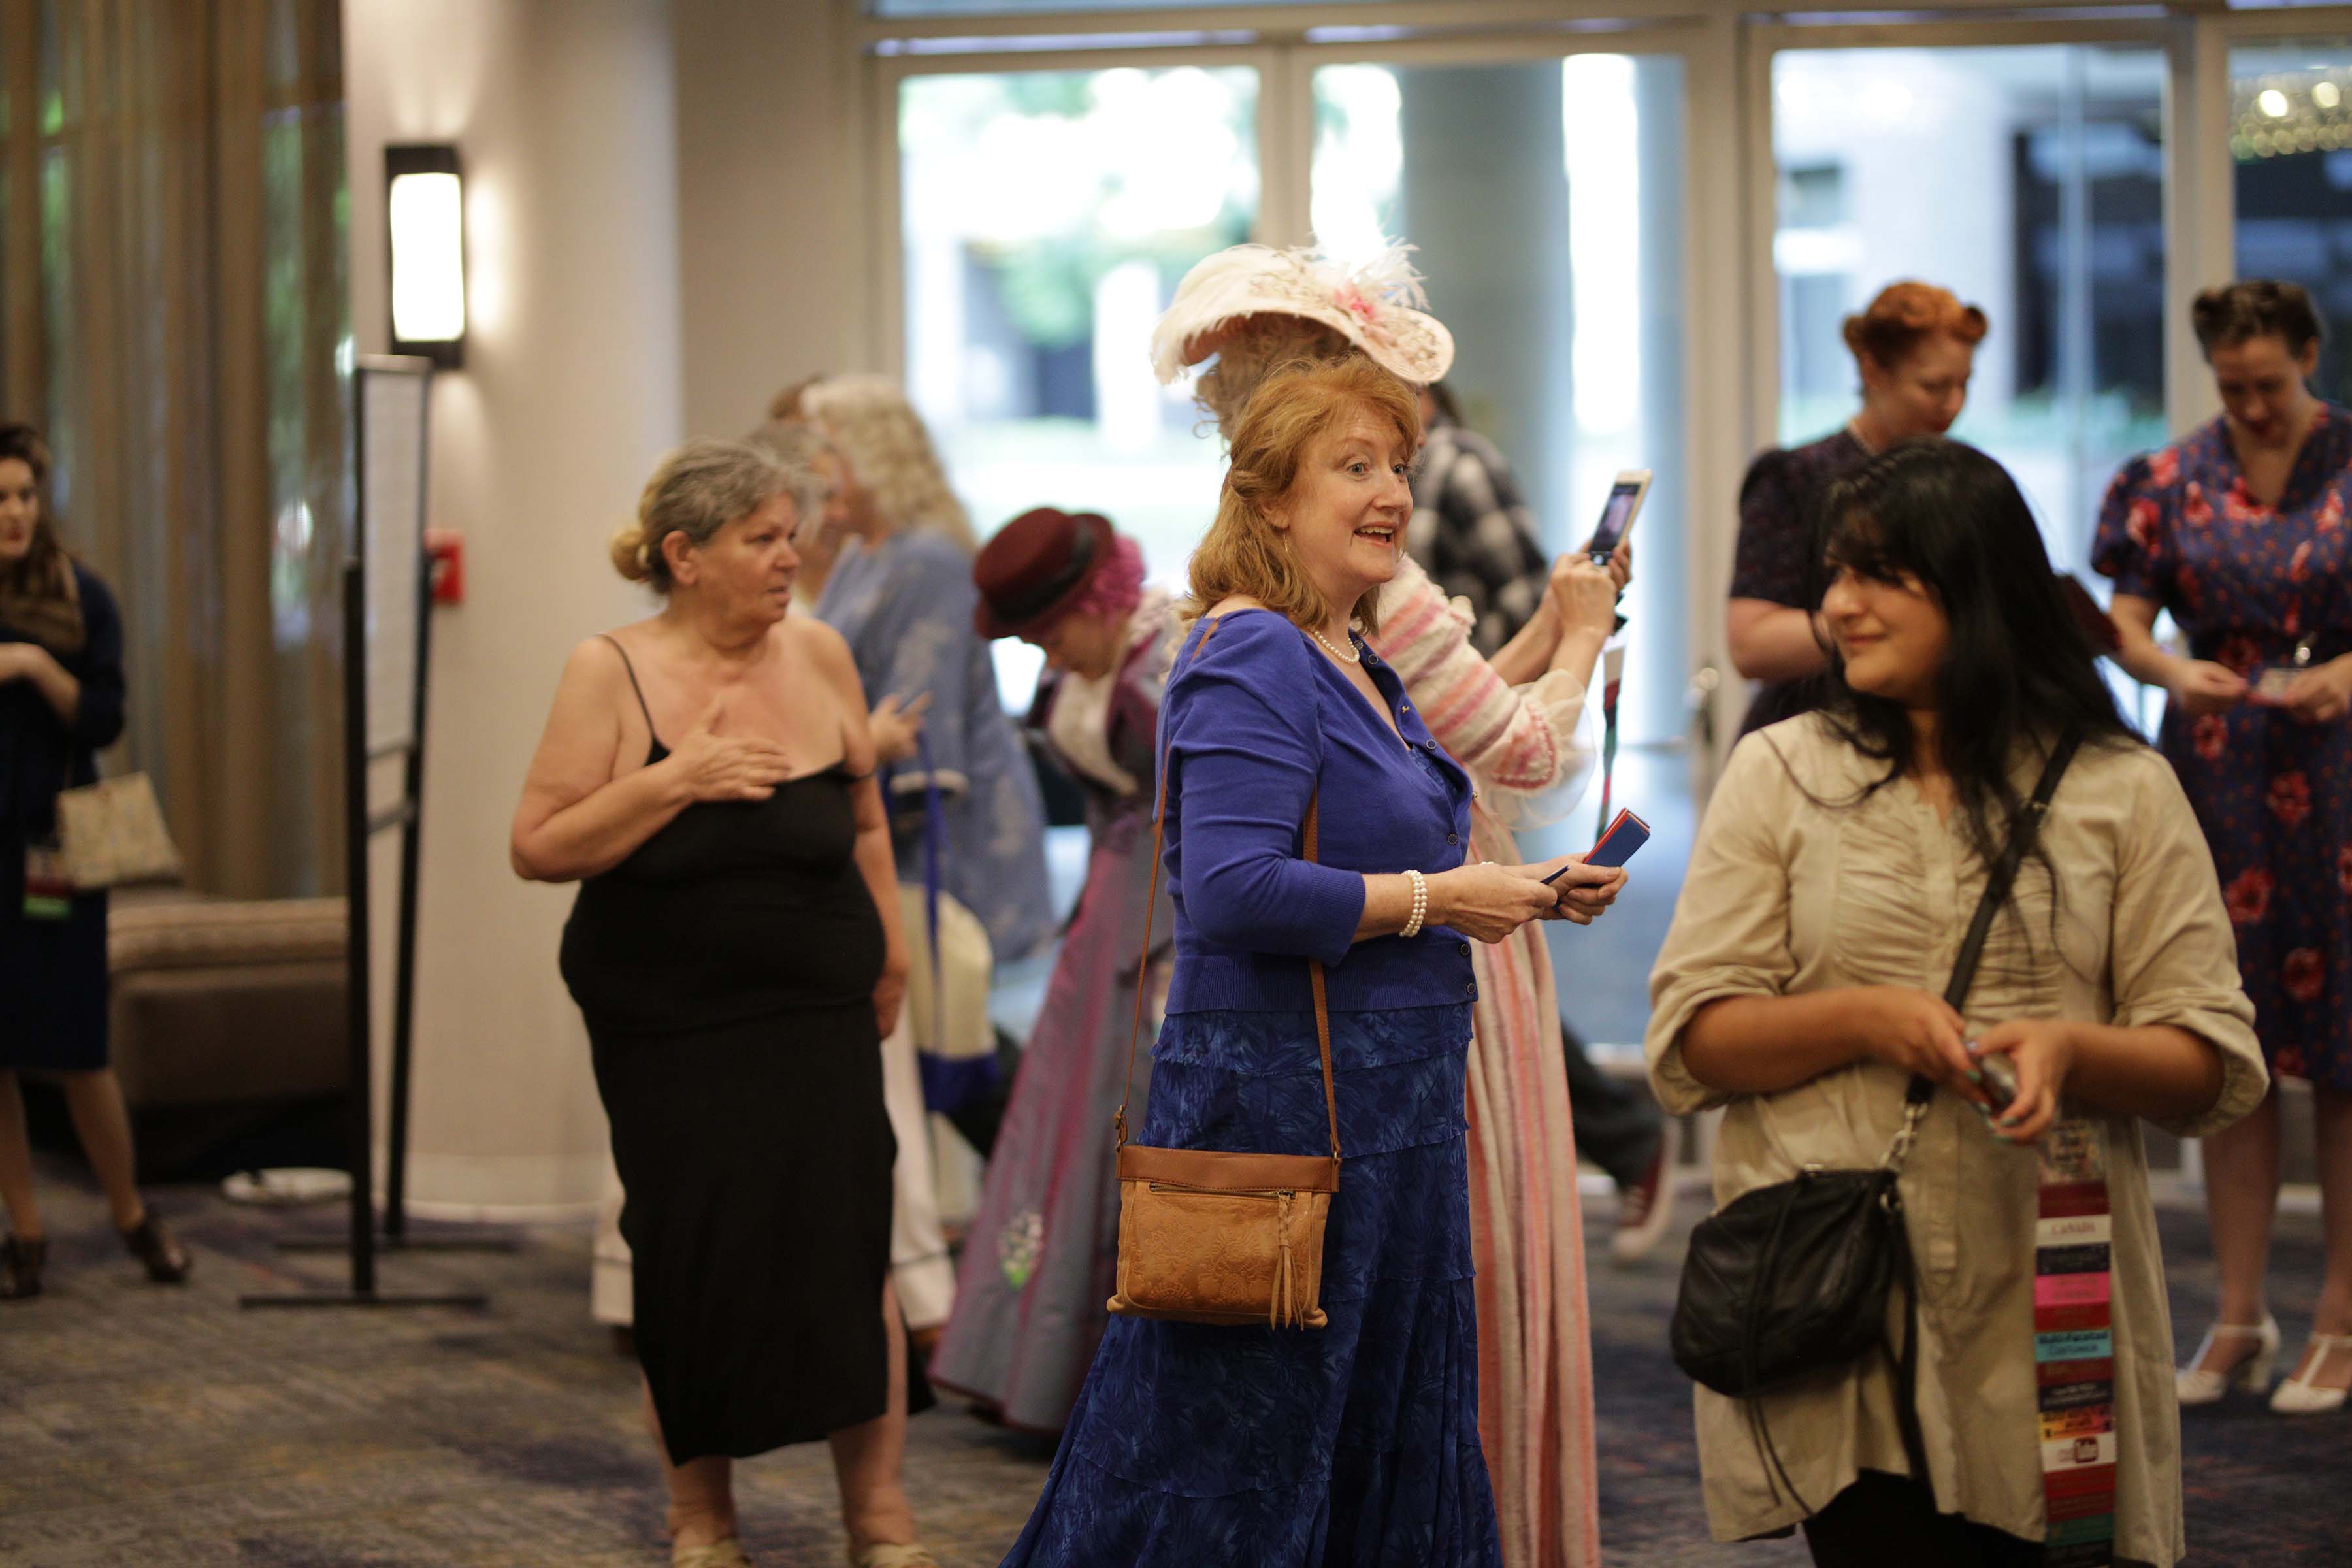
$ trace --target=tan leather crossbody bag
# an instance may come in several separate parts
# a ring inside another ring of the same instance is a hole
[[[1324,965],[1310,958],[1310,983],[1330,1146],[1328,1156],[1234,1152],[1131,1145],[1127,1142],[1127,1111],[1147,989],[1151,920],[1160,876],[1168,780],[1167,758],[1160,761],[1146,923],[1128,1068],[1128,1088],[1115,1119],[1116,1153],[1121,1204],[1115,1294],[1107,1304],[1111,1313],[1198,1323],[1322,1329],[1328,1321],[1319,1303],[1325,1228],[1341,1165]],[[1308,803],[1302,831],[1302,858],[1313,863],[1318,856],[1318,789]]]

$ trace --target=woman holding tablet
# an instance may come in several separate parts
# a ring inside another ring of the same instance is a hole
[[[1576,1152],[1550,954],[1542,933],[1530,925],[1469,954],[1478,985],[1468,1079],[1470,1212],[1481,1363],[1478,1427],[1493,1481],[1505,1563],[1511,1568],[1580,1568],[1599,1561],[1589,1331]],[[1510,832],[1559,821],[1580,797],[1594,762],[1584,699],[1632,561],[1622,547],[1604,569],[1575,551],[1556,563],[1537,612],[1489,660],[1477,655],[1472,606],[1448,595],[1407,555],[1381,593],[1367,647],[1394,672],[1414,713],[1478,786],[1466,837],[1473,858],[1510,865],[1521,859]],[[1451,364],[1452,344],[1443,325],[1411,305],[1419,293],[1399,255],[1350,275],[1304,252],[1242,246],[1206,259],[1187,277],[1155,335],[1155,358],[1165,380],[1215,354],[1197,394],[1230,441],[1271,367],[1302,357],[1370,361],[1411,383],[1433,383]]]
[[[1420,419],[1412,389],[1367,358],[1356,356],[1278,372],[1255,393],[1235,432],[1217,518],[1191,561],[1190,627],[1161,704],[1164,860],[1177,921],[1174,969],[1140,1145],[1295,1155],[1346,1150],[1322,1242],[1318,1327],[1242,1327],[1114,1317],[1073,1414],[1035,1514],[1006,1561],[1009,1568],[1205,1568],[1265,1564],[1492,1568],[1501,1558],[1476,1417],[1480,1381],[1463,1116],[1475,979],[1470,952],[1555,910],[1588,920],[1613,900],[1623,874],[1572,870],[1558,890],[1540,882],[1541,868],[1465,860],[1471,781],[1439,748],[1391,669],[1351,630],[1350,620],[1379,621],[1379,589],[1396,573]],[[1327,1014],[1331,1111],[1315,1045]]]

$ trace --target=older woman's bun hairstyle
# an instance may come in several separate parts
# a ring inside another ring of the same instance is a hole
[[[1963,303],[1948,289],[1916,280],[1904,280],[1885,287],[1864,311],[1846,318],[1843,325],[1843,341],[1858,361],[1866,359],[1886,368],[1899,364],[1932,335],[1946,334],[1972,348],[1982,341],[1989,331],[1989,321],[1981,309]]]
[[[662,543],[671,532],[683,533],[693,546],[707,546],[728,523],[745,518],[778,494],[793,490],[793,473],[766,449],[744,442],[703,439],[687,443],[664,457],[642,492],[636,521],[615,531],[609,543],[610,559],[620,575],[667,595],[674,584]]]
[[[614,531],[609,542],[609,557],[615,570],[624,578],[633,583],[643,584],[651,582],[652,574],[645,544],[645,533],[642,522],[633,521]]]

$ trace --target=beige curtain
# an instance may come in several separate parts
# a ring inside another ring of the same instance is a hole
[[[124,609],[131,718],[121,764],[152,772],[196,887],[239,898],[334,889],[341,884],[337,575],[350,510],[344,374],[348,341],[341,73],[338,0],[0,0],[0,416],[42,426],[58,459],[55,500],[70,544],[115,586]]]

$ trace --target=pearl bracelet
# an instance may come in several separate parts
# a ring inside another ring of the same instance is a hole
[[[1416,869],[1408,869],[1404,873],[1410,880],[1412,893],[1412,904],[1410,917],[1399,933],[1402,937],[1411,938],[1418,935],[1423,928],[1427,910],[1427,885],[1423,873]]]

